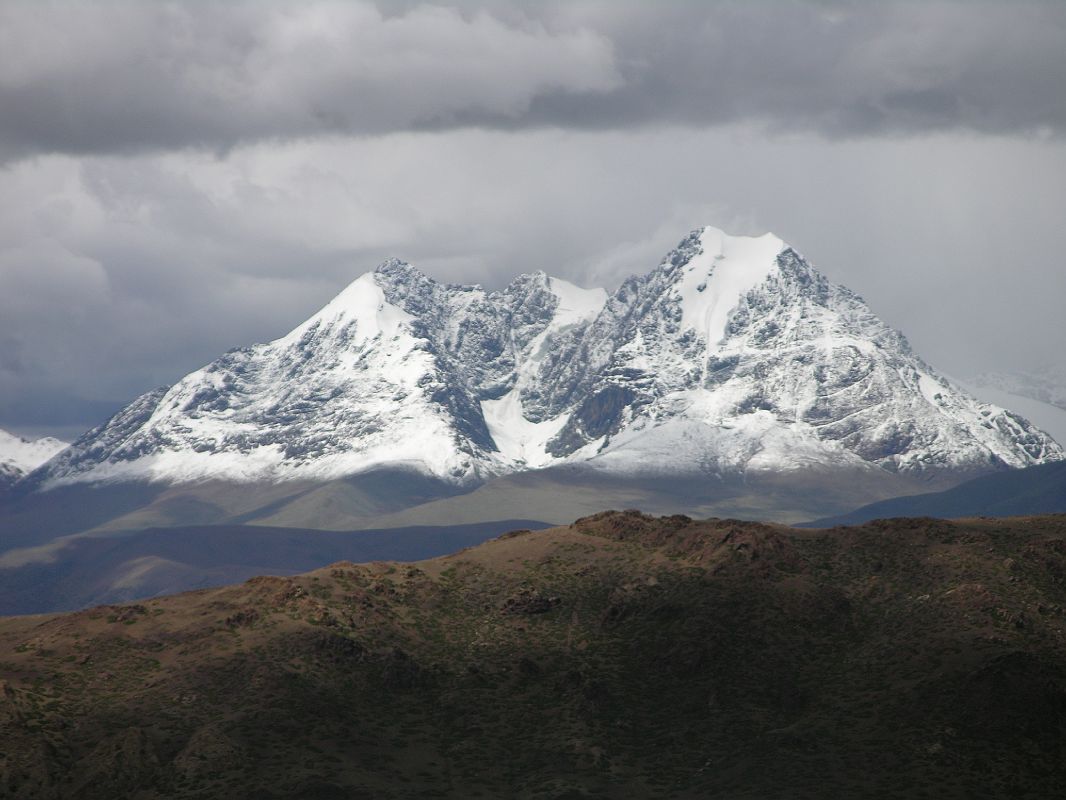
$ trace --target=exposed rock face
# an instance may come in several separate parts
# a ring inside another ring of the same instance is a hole
[[[406,467],[454,483],[471,483],[495,475],[577,461],[614,472],[732,473],[793,470],[820,466],[899,471],[987,471],[1060,460],[1064,452],[1050,437],[1010,411],[976,401],[915,356],[904,337],[880,321],[857,295],[821,277],[801,255],[775,237],[730,237],[711,227],[693,232],[649,274],[629,279],[617,291],[585,290],[541,273],[519,276],[503,291],[439,284],[402,261],[390,260],[358,279],[320,312],[280,340],[233,351],[174,385],[145,395],[38,471],[31,480],[46,487],[64,482],[139,479],[176,482],[214,478],[245,480],[329,479],[382,467]]]

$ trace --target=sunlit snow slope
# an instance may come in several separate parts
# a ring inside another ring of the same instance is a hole
[[[0,430],[0,489],[12,484],[68,446],[67,443],[48,437],[31,440],[16,436],[6,431]]]
[[[975,400],[929,367],[853,293],[826,280],[798,253],[773,235],[733,238],[712,227],[693,232],[649,274],[629,279],[614,293],[584,289],[541,273],[520,276],[501,292],[437,283],[402,261],[391,260],[358,279],[313,318],[273,343],[235,350],[170,387],[147,394],[44,466],[30,479],[45,487],[70,482],[133,479],[180,482],[215,478],[240,481],[325,480],[383,467],[404,467],[456,484],[475,483],[495,475],[579,461],[607,473],[701,473],[776,472],[823,466],[899,472],[988,471],[1061,459],[1064,452],[1051,438],[1010,411]]]

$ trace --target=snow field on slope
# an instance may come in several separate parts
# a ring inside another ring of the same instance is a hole
[[[706,227],[699,237],[703,252],[691,259],[683,269],[683,276],[675,288],[681,303],[683,328],[693,328],[701,334],[708,346],[713,346],[722,340],[730,314],[737,306],[741,297],[764,281],[776,266],[776,257],[784,248],[784,243],[771,233],[757,238],[728,236],[718,229]]]
[[[0,429],[0,465],[8,465],[20,472],[28,472],[36,468],[67,447],[68,443],[60,441],[51,437],[43,437],[32,441]]]
[[[561,279],[550,277],[548,281],[549,288],[559,301],[550,323],[530,343],[526,356],[519,365],[515,385],[508,393],[499,399],[481,401],[481,407],[489,432],[503,457],[531,468],[546,467],[557,460],[546,452],[547,443],[558,434],[567,421],[568,415],[560,415],[553,419],[535,423],[526,419],[520,398],[521,392],[536,376],[550,338],[575,325],[590,321],[601,311],[608,299],[605,289],[584,289]]]

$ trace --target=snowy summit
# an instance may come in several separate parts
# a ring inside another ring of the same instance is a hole
[[[44,437],[32,440],[14,435],[4,430],[0,430],[0,490],[11,485],[67,447],[67,443],[50,437]]]
[[[773,235],[735,238],[709,226],[691,233],[651,273],[628,280],[614,292],[584,289],[540,272],[519,276],[503,291],[438,283],[403,261],[391,260],[359,278],[312,318],[272,343],[235,350],[169,387],[145,395],[37,471],[33,479],[45,485],[130,479],[175,482],[217,479],[240,481],[325,480],[385,467],[407,468],[457,484],[513,472],[577,462],[606,472],[716,474],[795,470],[818,465],[898,472],[986,471],[1063,459],[1060,445],[1025,420],[1002,408],[979,402],[945,379],[913,353],[904,337],[880,321],[857,295],[824,279],[800,254]]]

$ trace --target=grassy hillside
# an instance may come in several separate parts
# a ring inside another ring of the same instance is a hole
[[[429,526],[346,532],[237,525],[185,526],[67,537],[40,547],[12,551],[0,557],[0,615],[37,613],[77,609],[238,582],[257,575],[293,575],[344,559],[361,562],[386,559],[413,561],[447,554],[483,542],[515,527],[544,528],[546,523],[514,519],[453,526]]]
[[[965,521],[899,520],[849,529],[802,531],[753,523],[648,517],[630,512],[595,515],[565,527],[510,535],[451,556],[413,565],[341,563],[300,577],[256,578],[242,585],[56,616],[0,620],[0,796],[25,798],[305,798],[854,797],[1058,797],[1066,778],[1066,517]]]

